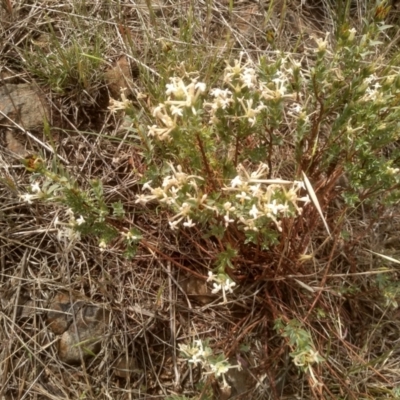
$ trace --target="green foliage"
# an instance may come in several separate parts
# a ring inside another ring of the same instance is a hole
[[[313,373],[312,364],[324,361],[324,358],[319,355],[314,346],[310,333],[306,330],[305,330],[300,322],[296,320],[291,320],[285,325],[281,319],[276,319],[274,329],[283,337],[288,339],[288,343],[291,349],[290,355],[293,359],[294,364],[302,370],[302,371],[310,373],[312,378],[316,383],[316,379]]]
[[[104,62],[103,58],[105,43],[102,42],[101,35],[97,34],[93,36],[84,35],[72,36],[66,44],[62,42],[49,24],[49,33],[44,37],[45,43],[40,45],[35,42],[27,48],[24,55],[26,62],[26,66],[33,75],[42,83],[49,86],[53,92],[62,95],[69,94],[78,95],[86,91],[90,92],[93,86],[96,86],[104,66]]]
[[[180,344],[179,347],[182,355],[189,363],[200,364],[207,374],[213,374],[217,378],[222,378],[224,387],[226,387],[227,383],[225,379],[225,374],[232,368],[240,368],[240,365],[232,366],[226,358],[224,354],[214,355],[212,349],[209,345],[209,340],[207,339],[203,341],[197,339],[190,345]]]
[[[381,268],[383,273],[376,275],[376,285],[384,299],[384,303],[386,307],[397,309],[398,307],[398,301],[400,297],[400,284],[395,274],[387,272],[385,268]]]
[[[217,267],[217,271],[224,272],[226,267],[228,267],[234,269],[234,265],[232,263],[232,259],[237,256],[238,251],[234,249],[228,244],[226,251],[220,252],[217,259],[216,263]]]
[[[65,205],[69,219],[68,223],[61,223],[65,228],[59,227],[59,234],[71,241],[79,240],[81,235],[86,236],[91,235],[98,238],[100,248],[104,250],[107,246],[122,236],[124,247],[124,253],[127,258],[132,258],[136,253],[137,246],[142,236],[136,228],[131,228],[127,231],[119,229],[114,220],[122,220],[126,212],[121,201],[115,202],[108,206],[105,201],[102,182],[96,179],[89,181],[89,187],[85,188],[80,184],[57,162],[53,162],[49,169],[42,158],[34,157],[25,161],[25,165],[28,171],[32,173],[32,178],[31,192],[20,196],[25,201],[29,203],[33,200],[40,200],[49,203]]]
[[[309,200],[303,182],[298,180],[303,172],[314,182],[326,177],[344,175],[349,184],[342,196],[350,207],[367,202],[393,204],[400,196],[400,149],[395,144],[398,140],[400,85],[397,68],[393,65],[381,63],[380,54],[385,32],[389,27],[377,20],[358,31],[345,24],[337,31],[337,41],[332,46],[328,35],[318,39],[314,53],[308,56],[315,59],[312,67],[303,66],[293,54],[280,52],[266,54],[254,62],[241,53],[236,60],[226,60],[226,69],[220,69],[216,61],[213,74],[203,74],[194,68],[195,60],[173,64],[178,50],[169,52],[171,64],[162,77],[165,87],[165,92],[149,90],[155,97],[150,125],[140,135],[141,144],[147,148],[151,142],[152,152],[145,153],[149,171],[142,193],[137,198],[137,203],[144,204],[156,201],[171,212],[170,222],[171,229],[199,227],[208,236],[214,235],[222,240],[229,234],[244,244],[255,244],[266,251],[279,243],[283,220],[297,217]],[[289,158],[294,166],[290,182],[280,180],[279,158]]]

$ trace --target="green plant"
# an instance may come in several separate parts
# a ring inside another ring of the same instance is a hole
[[[60,95],[72,94],[76,96],[81,95],[86,91],[91,91],[92,87],[98,85],[99,78],[101,75],[101,70],[104,66],[104,61],[102,55],[104,52],[104,45],[101,41],[99,34],[93,38],[87,37],[72,37],[67,44],[63,44],[51,29],[47,39],[48,41],[47,48],[43,48],[34,44],[32,48],[27,49],[25,54],[26,62],[26,66],[32,74],[36,76],[39,81],[47,85],[56,93]]]
[[[87,189],[82,187],[67,171],[55,162],[50,169],[42,158],[34,157],[26,161],[26,167],[32,173],[31,177],[32,183],[29,192],[20,195],[21,200],[30,204],[34,201],[41,201],[52,204],[59,204],[65,206],[65,214],[68,221],[64,223],[57,216],[53,223],[57,229],[59,239],[65,241],[68,248],[72,248],[75,242],[80,240],[81,235],[93,235],[98,238],[100,250],[105,250],[109,245],[117,240],[122,242],[125,254],[129,259],[135,255],[137,246],[142,236],[140,232],[134,227],[127,228],[118,223],[124,220],[124,208],[120,201],[114,202],[109,205],[105,203],[102,183],[98,180],[91,180]]]
[[[137,195],[136,204],[157,203],[169,210],[170,229],[200,229],[205,235],[218,237],[227,246],[232,240],[266,250],[271,249],[282,240],[295,240],[299,232],[294,229],[291,238],[286,231],[282,236],[282,225],[295,224],[312,197],[315,206],[317,198],[310,183],[319,182],[319,198],[326,199],[318,210],[321,216],[328,202],[338,195],[334,185],[341,175],[349,184],[341,194],[349,207],[375,202],[391,204],[400,197],[399,148],[392,144],[398,140],[398,130],[400,87],[394,62],[388,65],[381,64],[378,49],[387,26],[378,21],[364,26],[360,33],[349,27],[339,31],[337,40],[331,42],[328,34],[316,40],[316,47],[310,50],[314,63],[312,68],[304,67],[292,53],[276,52],[252,62],[243,52],[234,62],[226,61],[226,68],[206,77],[182,62],[175,69],[175,75],[170,77],[163,93],[157,92],[148,127],[133,118],[142,146],[153,150],[143,153],[149,169],[143,180],[142,192]],[[300,260],[309,243],[304,240],[291,257]],[[291,168],[290,176],[284,180],[282,162],[286,158]],[[319,225],[314,220],[309,222],[311,231]]]
[[[382,272],[376,276],[376,284],[378,288],[384,299],[385,306],[396,309],[398,308],[398,301],[400,297],[400,285],[398,282],[396,275],[392,273],[388,273],[388,268],[381,268]]]
[[[224,388],[225,387],[229,387],[228,383],[226,382],[225,375],[231,368],[236,368],[240,369],[241,365],[232,366],[228,361],[223,354],[215,356],[210,346],[208,340],[201,341],[196,339],[192,345],[179,344],[179,348],[182,354],[187,360],[190,363],[195,365],[200,364],[206,375],[209,374],[213,374],[217,378],[222,378]]]
[[[318,384],[318,381],[313,371],[312,366],[313,364],[322,362],[324,360],[315,349],[310,333],[303,328],[301,323],[296,320],[291,320],[285,325],[281,319],[276,319],[274,329],[283,337],[288,339],[288,343],[291,349],[290,355],[292,358],[295,365],[304,372],[309,373],[314,384]]]

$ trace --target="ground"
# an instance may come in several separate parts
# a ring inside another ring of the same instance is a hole
[[[289,52],[311,68],[314,61],[309,50],[338,26],[336,2],[322,1],[206,1],[66,2],[32,2],[4,0],[0,12],[0,217],[0,399],[199,399],[400,399],[398,291],[398,270],[400,213],[398,206],[366,205],[348,209],[342,195],[349,185],[344,174],[323,175],[311,180],[332,233],[329,237],[315,202],[304,208],[302,215],[283,223],[284,239],[268,249],[246,244],[239,233],[221,239],[198,230],[170,231],[168,211],[136,202],[145,175],[154,168],[165,168],[160,158],[156,167],[146,164],[145,150],[138,140],[142,126],[151,125],[153,100],[165,86],[164,74],[180,71],[181,61],[209,75],[237,57],[241,51],[254,58],[280,50]],[[56,185],[70,180],[94,199],[98,187],[92,182],[101,182],[104,205],[122,204],[126,213],[119,219],[116,212],[105,219],[109,226],[126,233],[133,227],[141,237],[132,257],[127,257],[122,239],[102,247],[96,225],[74,237],[69,229],[71,220],[78,226],[81,215],[71,215],[64,198],[49,203],[35,199],[34,183],[46,181],[37,167],[41,162]],[[213,352],[236,366],[222,377],[209,372],[199,364],[188,363],[180,347],[198,340],[208,341]],[[210,270],[230,248],[234,252],[226,271],[236,285],[226,304],[207,279]],[[279,153],[271,160],[276,178],[291,179],[299,166]],[[308,353],[323,360],[310,362],[312,372],[295,364],[296,346],[302,341],[309,343]],[[114,100],[122,101],[121,92],[133,105],[135,126],[123,111],[113,112],[109,109]],[[351,21],[357,26],[368,11],[367,2],[343,2],[351,7]],[[396,24],[397,7],[378,9]],[[311,256],[298,260],[307,251]]]

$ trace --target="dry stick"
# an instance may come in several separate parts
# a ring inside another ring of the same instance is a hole
[[[329,257],[327,266],[323,277],[319,286],[321,289],[314,300],[308,312],[303,321],[304,323],[307,320],[313,310],[320,298],[324,290],[323,289],[325,285],[326,281],[328,277],[329,268],[331,264],[337,244],[337,240],[335,240],[332,247]]]
[[[20,266],[21,266],[19,283],[16,292],[12,321],[11,320],[12,325],[15,325],[17,317],[18,307],[19,300],[20,296],[22,281],[23,276],[25,272],[27,260],[27,255],[28,249],[26,249],[21,261]],[[11,351],[12,341],[10,337],[9,345],[5,355],[4,360],[5,365],[4,366],[3,373],[2,386],[0,390],[0,399],[2,399],[6,386]]]
[[[169,261],[167,264],[168,268],[169,276],[168,282],[169,286],[170,320],[171,343],[173,350],[173,360],[175,375],[175,389],[177,389],[180,381],[180,374],[177,366],[176,347],[176,313],[175,302],[173,298],[173,290],[172,281],[171,276],[172,278],[171,264]]]
[[[213,175],[209,165],[201,139],[199,134],[197,132],[196,136],[200,150],[207,176],[208,176],[209,181],[212,185],[213,188],[216,189],[216,187]]]

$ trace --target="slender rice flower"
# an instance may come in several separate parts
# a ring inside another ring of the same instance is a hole
[[[213,281],[213,286],[212,293],[214,294],[219,292],[222,291],[223,299],[223,303],[226,303],[227,301],[226,293],[229,292],[229,293],[233,293],[233,289],[236,285],[236,283],[231,280],[228,275],[220,273],[221,274],[216,275],[209,271],[207,281]]]
[[[125,92],[128,88],[121,88],[121,101],[110,98],[109,105],[108,109],[113,113],[116,113],[117,111],[124,110],[132,106],[132,102],[126,97]]]
[[[182,78],[174,77],[169,79],[171,83],[166,85],[167,89],[166,94],[171,97],[166,101],[165,100],[165,105],[169,105],[174,108],[175,116],[178,112],[177,113],[177,109],[187,108],[191,109],[193,114],[196,115],[197,113],[196,109],[194,106],[198,99],[201,94],[205,92],[206,88],[206,84],[202,82],[197,82],[197,79],[192,79],[191,83],[187,85],[183,82]]]

